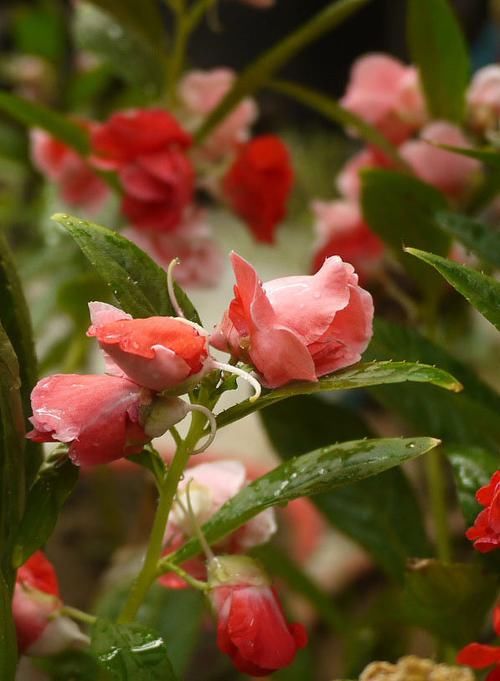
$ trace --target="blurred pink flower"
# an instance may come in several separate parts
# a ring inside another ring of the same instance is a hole
[[[473,183],[481,168],[480,162],[474,159],[439,148],[433,145],[446,145],[458,147],[469,147],[470,145],[460,128],[446,121],[435,121],[424,127],[420,133],[420,139],[408,141],[400,147],[400,153],[403,159],[411,166],[417,177],[435,187],[451,198],[460,198]]]
[[[416,69],[401,62],[387,55],[374,53],[363,56],[354,63],[345,95],[340,101],[343,106],[377,128],[394,144],[399,144],[409,137],[411,133],[423,125],[426,119],[425,106]]]
[[[348,199],[355,200],[359,199],[361,192],[361,171],[365,169],[376,168],[389,168],[393,164],[380,153],[370,147],[366,147],[356,154],[346,162],[337,176],[336,185],[339,192]]]
[[[485,132],[498,130],[500,115],[500,65],[496,64],[492,64],[477,71],[472,80],[467,94],[467,98],[470,120],[473,127],[481,131]]]
[[[179,87],[179,97],[188,115],[198,124],[218,105],[234,83],[236,75],[230,68],[218,68],[208,71],[195,70],[188,73],[181,81]],[[257,116],[257,106],[254,100],[250,98],[244,98],[226,117],[215,129],[203,144],[200,150],[203,156],[210,160],[215,161],[234,151],[237,145],[247,141],[250,135],[250,128]]]

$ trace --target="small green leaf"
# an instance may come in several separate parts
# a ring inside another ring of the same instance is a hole
[[[447,255],[452,240],[437,227],[435,217],[436,212],[446,210],[447,206],[446,200],[439,191],[427,184],[413,177],[388,170],[367,170],[362,173],[362,205],[364,217],[370,226],[390,248],[395,256],[420,287],[429,294],[435,294],[441,285],[438,277],[431,277],[420,264],[414,262],[403,253],[402,247],[411,244],[423,249]]]
[[[416,457],[434,448],[440,441],[430,438],[416,438],[412,439],[386,439],[362,440],[332,445],[292,459],[282,464],[266,475],[256,480],[242,490],[222,507],[203,527],[203,531],[209,543],[217,542],[265,509],[278,504],[284,504],[298,497],[316,495],[381,473]],[[170,561],[182,562],[201,551],[198,539],[192,539],[180,549],[169,557]]]
[[[459,123],[463,121],[465,110],[465,94],[471,71],[468,46],[449,0],[409,0],[407,33],[412,60],[418,67],[430,114],[436,119],[444,119]]]
[[[432,266],[483,315],[500,331],[500,283],[496,280],[473,269],[434,254],[412,248],[405,248],[407,252]]]
[[[458,647],[477,639],[488,611],[494,602],[498,586],[498,578],[494,575],[489,575],[478,565],[452,563],[445,564],[435,560],[421,560],[410,563],[407,575],[405,593],[405,609],[407,621],[428,630],[444,642],[452,644]]]
[[[17,647],[16,632],[13,619],[11,603],[11,590],[7,581],[0,570],[0,678],[3,681],[14,681],[16,676],[17,658]]]
[[[249,414],[296,395],[304,395],[325,391],[348,390],[386,384],[402,383],[407,381],[422,383],[431,383],[442,388],[456,392],[460,391],[463,387],[450,374],[435,367],[417,363],[401,362],[394,362],[390,361],[362,363],[321,378],[318,382],[296,382],[279,389],[271,391],[264,391],[261,397],[254,402],[247,400],[223,411],[217,417],[217,427],[222,427],[240,419]]]
[[[87,155],[89,151],[89,142],[88,135],[81,127],[62,115],[37,103],[23,99],[10,93],[3,91],[0,94],[0,109],[10,116],[29,128],[37,127],[41,128],[69,146],[83,156]]]
[[[54,529],[63,505],[73,490],[78,479],[79,469],[68,460],[61,463],[60,458],[53,458],[53,460],[43,467],[35,483],[28,494],[25,511],[16,538],[16,545],[14,550],[15,566],[19,567],[38,549],[46,543]]]
[[[130,241],[110,229],[68,215],[56,214],[52,219],[66,229],[101,277],[111,289],[122,309],[135,317],[145,317],[157,315],[176,316],[170,301],[167,290],[167,273],[138,247]],[[187,318],[200,324],[199,316],[189,299],[179,286],[175,285],[177,299]]]
[[[468,447],[456,445],[448,445],[443,449],[452,466],[459,502],[467,525],[472,525],[482,507],[477,502],[475,496],[479,488],[487,484],[494,472],[500,468],[500,463],[497,455],[477,447]]]
[[[478,255],[481,259],[497,268],[500,268],[500,232],[491,226],[474,220],[469,217],[449,212],[443,212],[436,216],[437,221],[441,228],[458,240],[469,250]]]
[[[326,7],[297,29],[267,51],[248,66],[240,75],[233,86],[196,132],[195,139],[199,145],[207,136],[234,108],[242,99],[256,91],[298,53],[309,44],[334,28],[355,12],[363,7],[370,0],[337,0]]]
[[[92,637],[91,648],[102,666],[112,674],[113,678],[122,681],[177,681],[175,676],[168,655],[166,646],[162,638],[149,629],[137,624],[118,624],[99,618],[92,629]]]

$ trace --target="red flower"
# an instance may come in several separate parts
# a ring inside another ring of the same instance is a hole
[[[473,526],[466,533],[467,538],[474,542],[474,548],[483,554],[494,550],[500,548],[500,471],[496,471],[493,475],[489,483],[478,490],[476,494],[476,498],[479,503],[486,507],[478,515]]]
[[[255,138],[242,146],[233,164],[223,179],[223,192],[232,209],[246,222],[257,240],[262,242],[273,243],[275,231],[279,222],[285,217],[287,200],[293,184],[293,171],[288,150],[281,140],[276,136],[268,135]]]
[[[223,556],[212,560],[209,567],[210,598],[218,619],[217,643],[221,651],[229,655],[238,670],[252,676],[266,676],[291,664],[294,660],[297,649],[304,647],[307,642],[307,633],[301,624],[288,624],[275,591],[270,586],[266,575],[251,558],[239,556]]]
[[[35,428],[26,437],[38,442],[58,442],[70,443],[69,454],[76,465],[93,465],[106,463],[138,451],[150,440],[140,422],[140,407],[151,402],[152,396],[148,391],[129,380],[117,376],[83,375],[52,375],[38,382],[31,394],[33,413],[31,420]]]
[[[500,646],[487,645],[478,643],[471,643],[460,650],[457,656],[457,663],[469,666],[475,669],[482,669],[494,665],[496,666],[488,675],[485,681],[500,681]],[[494,628],[497,636],[500,636],[500,607],[496,606],[494,610],[493,619]]]
[[[183,388],[188,380],[197,381],[203,372],[210,368],[211,360],[208,351],[208,337],[182,319],[171,317],[151,317],[144,319],[134,319],[126,313],[108,304],[95,302],[89,305],[91,313],[92,324],[86,335],[96,337],[101,347],[117,366],[132,380],[141,385],[156,391],[162,391],[173,388],[186,392]]]
[[[160,109],[152,109],[117,113],[91,133],[94,155],[94,161],[99,167],[117,170],[124,190],[122,209],[136,228],[163,231],[173,230],[182,220],[184,211],[193,198],[195,174],[192,165],[185,153],[191,143],[191,138],[170,114]]]

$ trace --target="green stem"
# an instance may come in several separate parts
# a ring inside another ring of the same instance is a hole
[[[192,29],[188,19],[185,14],[182,5],[176,8],[175,14],[176,28],[172,51],[168,60],[167,75],[168,73],[167,96],[170,103],[175,103],[177,84],[183,70],[184,66],[188,42]]]
[[[430,499],[431,511],[434,523],[434,527],[436,538],[436,545],[438,558],[445,562],[450,562],[452,558],[451,538],[448,523],[448,517],[446,499],[446,485],[442,455],[439,449],[434,449],[427,454],[425,458],[425,468]]]
[[[60,611],[60,614],[70,617],[70,618],[83,623],[92,625],[96,622],[97,618],[90,614],[75,608],[64,605]]]
[[[194,578],[188,573],[180,567],[173,563],[170,563],[168,560],[164,559],[159,562],[157,570],[157,577],[168,572],[174,572],[191,586],[199,591],[206,592],[209,588],[207,583]]]

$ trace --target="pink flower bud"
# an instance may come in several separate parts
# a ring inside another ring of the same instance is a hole
[[[92,324],[87,332],[87,336],[96,337],[101,347],[112,360],[131,380],[154,391],[175,390],[179,392],[187,392],[190,386],[198,383],[203,374],[211,368],[211,359],[208,353],[208,338],[200,327],[196,328],[184,319],[171,317],[151,317],[143,319],[135,319],[117,308],[104,303],[94,302],[89,304]]]
[[[278,387],[294,380],[316,381],[319,377],[357,362],[366,348],[372,334],[373,302],[370,294],[358,285],[358,278],[352,266],[344,262],[337,256],[327,258],[319,271],[314,276],[291,276],[262,283],[253,267],[234,252],[231,257],[236,279],[235,296],[210,341],[216,348],[230,352],[239,359],[252,364],[269,387]]]
[[[494,64],[485,67],[477,71],[472,80],[467,95],[469,114],[470,121],[473,127],[482,132],[486,132],[498,130],[500,115],[500,65]]]
[[[92,212],[97,212],[110,193],[104,182],[92,169],[88,163],[71,148],[42,130],[34,128],[31,132],[31,154],[34,165],[49,179],[57,183],[62,199],[70,206],[80,207]],[[82,122],[82,127],[89,128],[90,124]]]
[[[285,619],[281,605],[265,574],[255,561],[247,557],[223,556],[210,561],[208,568],[211,602],[218,619],[217,638],[218,647],[232,659],[233,663],[238,670],[252,676],[266,676],[293,663],[297,650],[307,644],[307,633],[301,624],[288,624]]]
[[[152,396],[149,391],[127,379],[121,377],[101,375],[68,375],[52,375],[39,381],[33,390],[31,396],[33,415],[30,419],[35,428],[26,437],[38,442],[61,442],[69,444],[69,456],[75,464],[86,466],[106,463],[140,451],[143,445],[151,439],[146,435],[141,418],[141,407],[151,403]]]
[[[315,230],[318,236],[313,263],[313,271],[318,271],[328,256],[339,255],[343,261],[351,263],[359,274],[360,279],[363,283],[370,278],[380,265],[384,250],[384,244],[377,235],[373,233],[363,219],[359,205],[354,202],[338,200],[329,202],[313,201],[312,208],[316,218],[315,225]]]
[[[181,81],[179,87],[179,97],[187,113],[191,118],[193,123],[198,125],[220,102],[232,86],[235,79],[235,74],[230,68],[218,68],[207,71],[198,70],[189,72]],[[233,109],[215,129],[203,144],[201,149],[202,155],[212,161],[216,161],[234,150],[237,145],[246,142],[249,138],[250,128],[257,116],[257,107],[254,99],[246,98]]]
[[[453,124],[443,121],[429,123],[420,133],[420,139],[408,141],[400,147],[400,154],[408,163],[419,178],[435,187],[452,198],[460,198],[472,185],[481,168],[480,162],[475,159],[441,149],[435,146],[439,144],[460,147],[470,147],[469,143],[460,129]]]
[[[377,128],[394,144],[400,144],[425,122],[426,117],[424,100],[421,91],[416,68],[407,66],[398,60],[384,54],[368,54],[358,59],[353,65],[346,93],[340,102],[343,106]]]

